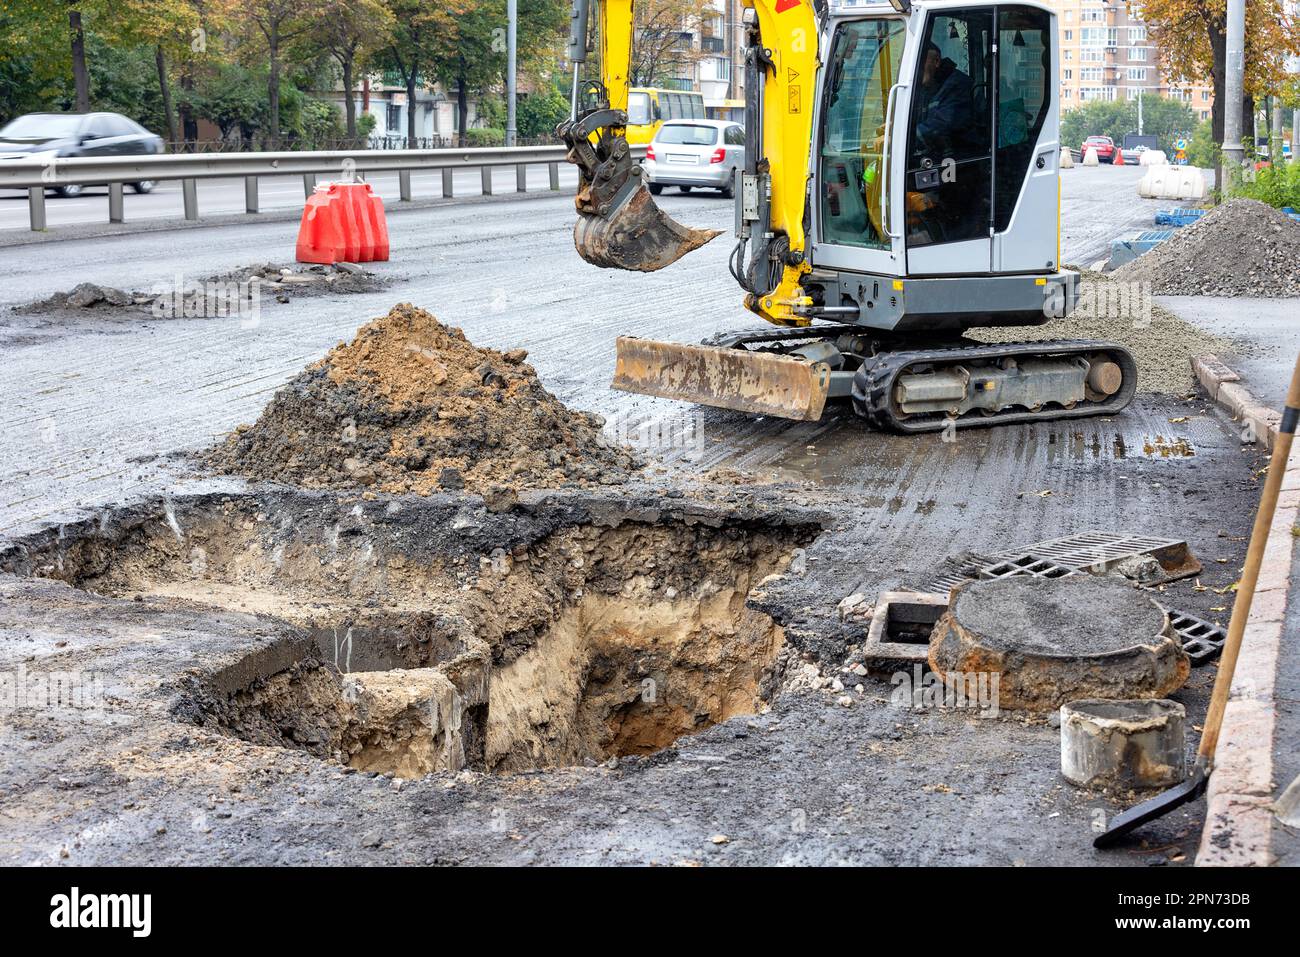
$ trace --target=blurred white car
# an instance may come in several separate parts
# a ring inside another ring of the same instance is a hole
[[[677,186],[684,194],[696,187],[719,189],[724,197],[733,197],[735,169],[744,165],[744,129],[733,121],[693,120],[665,120],[649,145],[643,165],[650,191],[657,196],[667,186]]]

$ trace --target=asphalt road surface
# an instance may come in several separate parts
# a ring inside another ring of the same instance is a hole
[[[1187,538],[1206,566],[1201,591],[1184,581],[1161,599],[1202,617],[1214,617],[1243,554],[1260,463],[1218,411],[1201,400],[1143,394],[1120,416],[960,432],[956,441],[869,433],[841,407],[817,423],[794,423],[697,408],[608,390],[617,334],[690,341],[754,323],[727,271],[732,204],[710,196],[664,195],[663,207],[682,223],[728,230],[710,245],[658,274],[606,272],[583,263],[572,250],[572,202],[566,195],[513,197],[391,212],[392,261],[375,267],[394,284],[380,292],[266,302],[258,319],[34,319],[0,312],[0,406],[8,412],[0,438],[0,539],[122,499],[150,499],[206,486],[177,452],[201,448],[257,414],[274,390],[369,318],[404,300],[423,306],[482,345],[526,348],[544,383],[564,401],[608,417],[690,418],[698,442],[658,451],[670,476],[738,468],[763,481],[797,481],[789,495],[829,508],[834,518],[806,554],[807,572],[773,588],[789,641],[836,668],[849,640],[834,610],[844,596],[928,582],[938,563],[967,549],[987,553],[1096,528]],[[470,860],[647,862],[691,858],[713,833],[730,834],[729,859],[740,862],[1090,863],[1108,865],[1185,862],[1199,835],[1199,803],[1171,816],[1152,831],[1150,845],[1106,856],[1087,845],[1098,802],[1064,788],[1057,775],[1058,735],[1047,725],[1006,721],[987,731],[957,715],[911,718],[797,694],[779,698],[772,723],[788,729],[777,752],[728,724],[682,744],[681,754],[621,782],[581,769],[544,778],[545,798],[488,778],[474,799],[438,798],[439,833],[432,838],[419,804],[443,785],[428,781],[400,795],[383,783],[345,799],[320,764],[258,789],[235,837],[218,823],[212,839],[177,824],[207,779],[142,793],[139,821],[114,833],[100,807],[71,808],[46,784],[45,743],[34,736],[14,750],[15,809],[37,794],[43,807],[9,853],[15,862],[56,858],[71,829],[82,861]],[[251,219],[233,224],[5,247],[0,307],[20,305],[88,280],[135,290],[293,257],[295,222]],[[1155,204],[1135,200],[1136,170],[1101,167],[1064,174],[1064,258],[1081,264],[1101,258],[1111,237],[1149,222]],[[57,647],[76,631],[103,609],[45,615],[40,594],[17,600],[8,627]],[[537,842],[485,844],[480,814],[501,806],[526,818]],[[1202,714],[1213,669],[1198,669],[1183,692],[1191,721]],[[811,800],[820,808],[810,844],[780,828]],[[1149,451],[1154,437],[1174,435],[1195,453],[1170,459]],[[386,824],[377,840],[355,828],[356,805]],[[310,824],[311,836],[291,832],[304,803],[317,822],[352,821],[351,827]],[[167,821],[168,845],[141,842]],[[734,760],[730,774],[713,776],[713,764]],[[94,778],[116,808],[122,796]],[[258,751],[256,761],[283,761],[278,753]],[[206,637],[208,623],[181,624]]]
[[[265,302],[260,320],[115,320],[44,324],[10,318],[0,325],[0,344],[7,366],[0,397],[13,412],[0,444],[0,477],[9,493],[0,507],[0,529],[128,492],[141,481],[137,458],[208,444],[240,422],[249,421],[277,387],[365,321],[403,300],[418,304],[487,346],[528,348],[546,384],[566,402],[608,415],[677,416],[685,413],[676,403],[614,393],[607,388],[618,333],[689,341],[754,323],[726,269],[732,214],[731,202],[699,192],[686,196],[666,192],[661,205],[681,222],[727,230],[707,247],[655,275],[605,271],[582,262],[574,253],[570,234],[574,217],[569,195],[515,195],[389,213],[392,260],[374,267],[394,284],[381,293]],[[293,259],[296,222],[249,219],[227,225],[13,246],[5,250],[6,281],[0,288],[0,309],[37,300],[85,281],[144,291],[166,283],[203,278],[252,264]],[[1086,261],[1097,254],[1099,239],[1149,215],[1153,205],[1132,198],[1138,170],[1104,168],[1071,170],[1064,178],[1065,261]],[[827,427],[768,422],[742,429],[743,435],[794,436],[793,447]],[[748,440],[728,433],[728,443],[708,443],[710,462],[732,451],[755,462]]]

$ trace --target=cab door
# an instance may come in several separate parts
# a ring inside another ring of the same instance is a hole
[[[1057,204],[1059,145],[1054,57],[1055,32],[1053,14],[1040,8],[1010,4],[993,7],[944,9],[927,14],[913,72],[903,191],[908,274],[928,276],[1051,271],[1059,267],[1059,228]]]
[[[991,269],[994,165],[993,80],[995,65],[994,7],[946,9],[929,13],[919,35],[907,127],[902,188],[908,275],[942,275],[986,273]]]

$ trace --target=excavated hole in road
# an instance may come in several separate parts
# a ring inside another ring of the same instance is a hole
[[[496,548],[459,555],[419,543],[449,525],[445,514],[416,527],[373,521],[383,505],[338,507],[324,516],[249,498],[228,496],[164,508],[127,520],[100,521],[23,548],[21,562],[0,555],[0,569],[55,577],[96,593],[163,603],[192,602],[273,616],[302,626],[311,637],[258,650],[192,682],[184,711],[191,720],[257,744],[297,749],[356,768],[410,778],[441,770],[513,771],[597,762],[624,755],[647,755],[732,716],[756,712],[776,692],[783,631],[768,615],[746,606],[747,592],[766,576],[784,571],[793,550],[810,542],[820,528],[767,516],[627,518],[595,525],[542,519]]]

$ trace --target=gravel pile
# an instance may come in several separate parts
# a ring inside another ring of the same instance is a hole
[[[1185,321],[1152,301],[1150,284],[1118,279],[1119,271],[1108,275],[1071,266],[1081,277],[1078,307],[1070,315],[1036,327],[1011,327],[969,330],[968,337],[987,343],[1073,339],[1096,339],[1114,342],[1127,348],[1134,356],[1138,369],[1138,391],[1184,396],[1195,387],[1190,361],[1194,357],[1218,352],[1230,348],[1226,342]]]
[[[472,345],[460,330],[440,324],[431,314],[406,303],[361,328],[352,342],[339,345],[277,392],[254,425],[240,427],[207,455],[208,464],[220,471],[314,488],[372,488],[383,492],[425,494],[438,490],[470,490],[507,505],[516,500],[519,488],[622,483],[639,464],[628,449],[611,445],[602,435],[600,417],[569,409],[543,388],[523,349],[501,352]]]
[[[1111,274],[1118,280],[1150,282],[1155,295],[1197,295],[1266,298],[1300,296],[1300,225],[1266,203],[1248,199],[1234,199],[1214,209],[1193,224],[1177,230],[1172,237]]]

